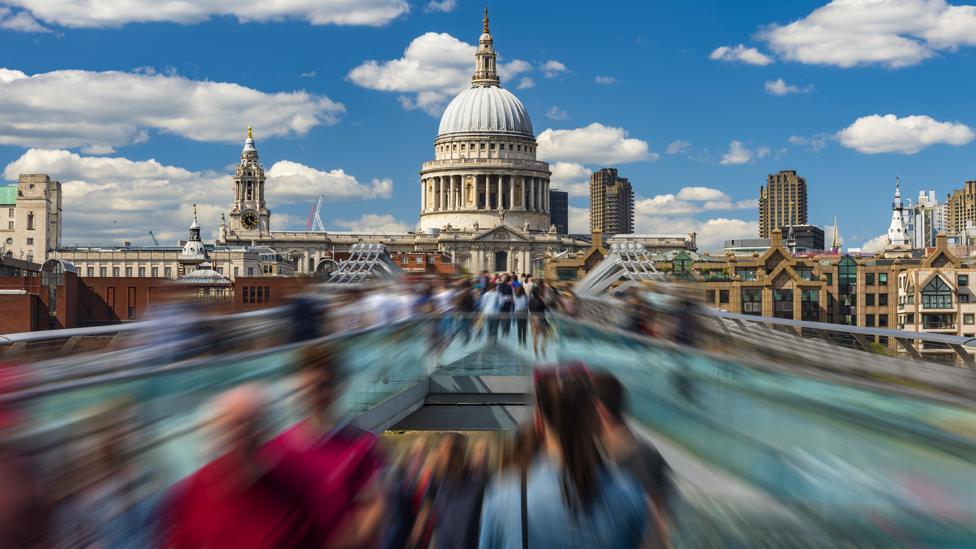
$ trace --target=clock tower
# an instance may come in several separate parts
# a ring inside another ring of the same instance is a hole
[[[267,207],[264,194],[265,174],[259,160],[258,153],[253,140],[252,129],[248,126],[248,132],[234,178],[235,196],[233,207],[230,213],[228,232],[238,237],[263,237],[270,236],[270,211]]]

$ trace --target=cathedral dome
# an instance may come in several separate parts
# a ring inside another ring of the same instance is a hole
[[[533,128],[528,114],[524,106],[514,94],[498,86],[474,86],[462,92],[449,104],[440,121],[438,136],[461,133],[494,133],[513,134],[534,138]]]

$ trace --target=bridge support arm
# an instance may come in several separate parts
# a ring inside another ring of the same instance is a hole
[[[898,343],[899,343],[909,356],[910,356],[915,360],[923,360],[922,355],[918,351],[914,344],[913,340],[906,338],[895,338]]]

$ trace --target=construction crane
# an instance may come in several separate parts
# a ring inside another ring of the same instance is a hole
[[[158,247],[160,246],[159,242],[151,229],[148,229],[148,233],[152,240],[155,246]]]
[[[325,228],[320,216],[323,199],[323,195],[320,194],[317,201],[314,205],[306,222],[306,231],[325,232]]]

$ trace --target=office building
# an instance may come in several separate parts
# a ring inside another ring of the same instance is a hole
[[[967,226],[976,225],[976,180],[965,181],[963,188],[953,191],[949,196],[947,202],[947,209],[946,213],[947,217],[945,231],[950,234],[960,234],[964,232]]]
[[[917,203],[911,207],[911,223],[910,228],[912,235],[912,244],[914,249],[922,249],[935,246],[937,234],[946,230],[946,221],[947,205],[939,202],[936,198],[935,191],[920,191]]]
[[[789,226],[807,225],[807,184],[805,178],[798,176],[795,170],[785,170],[777,173],[768,175],[767,185],[760,188],[759,207],[759,238],[769,238],[773,229],[780,229],[785,233]]]
[[[568,192],[564,191],[550,189],[549,192],[550,218],[550,223],[555,226],[558,234],[568,234]]]
[[[616,168],[604,168],[591,174],[590,185],[590,204],[591,232],[600,229],[605,239],[617,234],[630,234],[634,232],[634,195],[632,186],[628,179],[620,177]]]

